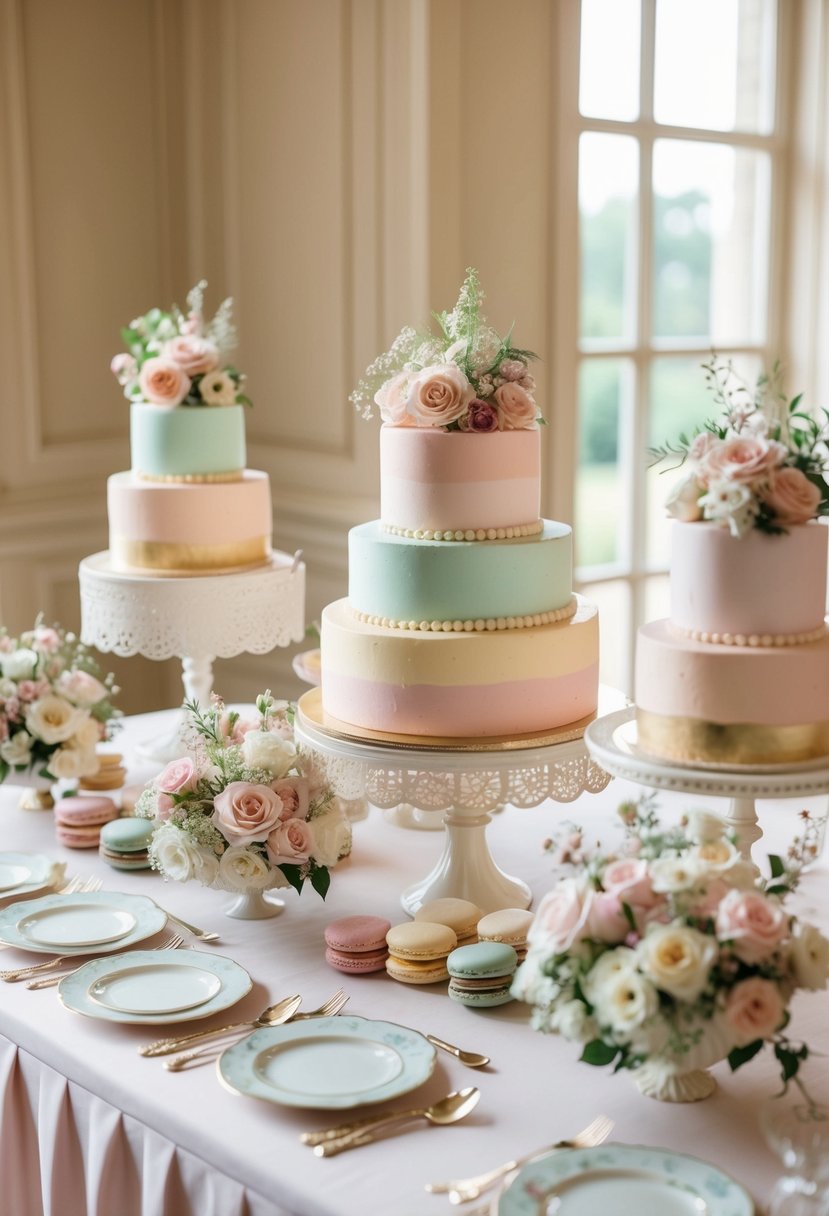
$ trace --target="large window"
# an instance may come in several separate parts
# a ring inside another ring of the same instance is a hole
[[[599,605],[603,615],[603,679],[630,692],[635,631],[641,621],[667,614],[668,523],[662,507],[673,475],[647,469],[646,449],[700,423],[714,411],[700,367],[715,348],[750,379],[781,355],[775,280],[775,237],[780,229],[782,122],[777,51],[784,6],[770,0],[581,0],[578,106],[573,142],[578,158],[579,305],[577,323],[577,457],[573,507],[578,585]]]

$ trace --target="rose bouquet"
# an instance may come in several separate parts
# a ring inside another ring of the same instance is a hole
[[[674,488],[666,504],[669,514],[682,521],[714,520],[738,538],[754,528],[772,534],[784,532],[790,527],[829,513],[829,486],[824,478],[829,466],[829,412],[823,410],[823,424],[801,409],[801,395],[787,401],[779,389],[779,369],[776,365],[771,377],[761,375],[753,391],[736,377],[731,364],[714,358],[704,366],[707,384],[722,413],[692,437],[680,434],[678,442],[648,451],[653,465],[672,457],[688,467],[688,474]]]
[[[529,937],[529,952],[514,981],[513,993],[533,1006],[533,1026],[583,1044],[582,1061],[634,1071],[641,1091],[668,1100],[690,1100],[710,1094],[715,1084],[703,1070],[725,1056],[735,1070],[771,1042],[785,1082],[796,1076],[809,1048],[791,1043],[786,1034],[789,1001],[796,988],[823,989],[829,978],[829,941],[813,925],[800,923],[785,908],[785,896],[796,884],[801,862],[772,857],[770,880],[740,856],[718,816],[691,811],[679,827],[663,830],[649,797],[619,809],[626,831],[624,847],[614,853],[585,850],[578,830],[556,847],[559,860],[570,867],[540,904]]]
[[[268,691],[257,698],[258,720],[244,721],[217,701],[204,711],[195,703],[185,703],[190,722],[189,756],[172,762],[147,786],[136,804],[136,814],[156,820],[149,852],[152,866],[174,881],[198,880],[204,885],[239,893],[292,886],[301,891],[306,879],[324,899],[330,883],[329,871],[349,850],[351,830],[337,799],[313,769],[310,759],[298,753],[294,745],[290,706],[277,706]]]
[[[534,398],[535,382],[527,366],[537,356],[512,344],[511,333],[501,338],[488,324],[481,311],[483,296],[476,270],[469,268],[454,310],[433,315],[440,329],[439,335],[405,326],[389,349],[371,364],[349,399],[366,419],[372,416],[372,401],[378,406],[382,420],[392,426],[428,427],[481,433],[532,428],[541,420]]]
[[[127,350],[116,355],[111,362],[111,369],[121,385],[128,400],[148,403],[162,407],[252,405],[251,400],[241,391],[244,377],[230,362],[230,357],[238,342],[232,316],[232,299],[225,299],[210,322],[204,318],[203,299],[207,283],[201,280],[188,294],[186,315],[175,304],[169,312],[154,308],[122,329],[121,334]]]
[[[106,738],[112,722],[120,714],[111,701],[118,690],[110,673],[103,678],[97,663],[77,638],[59,627],[46,627],[39,618],[33,629],[13,638],[4,627],[0,632],[0,783],[12,772],[54,780],[79,778],[97,772],[96,744]]]

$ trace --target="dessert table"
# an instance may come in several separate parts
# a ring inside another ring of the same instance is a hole
[[[659,1146],[705,1158],[730,1173],[762,1204],[779,1172],[776,1160],[765,1145],[757,1121],[758,1108],[780,1087],[769,1049],[735,1075],[722,1063],[713,1071],[721,1085],[711,1099],[691,1105],[663,1104],[639,1095],[629,1079],[577,1062],[577,1045],[530,1030],[527,1007],[518,1003],[477,1012],[448,1001],[444,984],[415,988],[380,975],[344,976],[324,964],[323,929],[335,917],[368,912],[401,922],[400,892],[435,861],[442,844],[432,835],[395,826],[376,810],[354,826],[354,854],[335,871],[327,899],[287,892],[285,913],[275,920],[244,922],[224,917],[228,895],[193,884],[177,885],[147,871],[123,872],[109,868],[94,851],[69,851],[55,841],[52,814],[18,810],[19,789],[0,786],[0,850],[45,852],[66,863],[68,874],[99,875],[109,890],[149,894],[169,911],[222,936],[217,945],[184,944],[229,955],[250,972],[254,988],[230,1013],[176,1028],[174,1033],[255,1017],[278,998],[298,991],[312,1010],[342,985],[350,996],[347,1012],[402,1024],[492,1057],[489,1068],[472,1071],[442,1052],[430,1081],[392,1106],[426,1105],[452,1089],[478,1084],[483,1096],[467,1120],[449,1129],[414,1124],[376,1143],[323,1161],[299,1144],[298,1133],[339,1123],[343,1113],[279,1107],[232,1094],[220,1085],[213,1065],[177,1073],[166,1072],[160,1060],[140,1058],[136,1049],[161,1033],[151,1027],[117,1025],[74,1015],[59,1004],[54,989],[28,991],[24,984],[0,984],[0,1216],[361,1216],[380,1211],[398,1216],[440,1216],[452,1210],[444,1196],[426,1194],[424,1183],[474,1173],[573,1133],[602,1113],[616,1120],[613,1138],[623,1143]],[[638,789],[618,779],[600,794],[587,794],[571,805],[505,810],[488,828],[500,858],[529,884],[537,901],[550,885],[552,865],[542,843],[562,820],[577,821],[607,840],[616,806]],[[802,993],[794,1002],[790,1035],[805,1039],[815,1052],[829,1052],[827,993]],[[825,930],[829,920],[828,856],[805,875],[793,906]],[[798,827],[792,803],[759,803],[765,848],[782,850]],[[167,722],[164,713],[130,718],[115,744],[130,760],[142,739],[156,735]],[[815,1058],[805,1070],[817,1097],[827,1098],[829,1073],[826,1060]],[[659,800],[667,818],[690,804],[683,796],[667,793]],[[33,958],[10,948],[0,954],[2,967],[22,965]],[[154,770],[131,763],[130,781],[145,780]],[[823,812],[825,799],[814,797],[801,805]],[[694,799],[696,805],[725,810],[711,799]]]

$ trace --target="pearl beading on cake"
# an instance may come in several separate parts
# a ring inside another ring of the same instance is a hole
[[[572,595],[569,603],[559,609],[537,614],[492,618],[421,621],[403,621],[357,611],[354,616],[362,623],[393,629],[440,633],[478,632],[528,628],[561,622],[573,616],[577,609],[577,599]]]
[[[521,538],[535,535],[543,531],[543,520],[539,519],[535,523],[496,528],[456,530],[410,529],[383,523],[382,528],[386,533],[411,539],[432,541],[489,541]]]
[[[152,474],[139,470],[134,471],[140,480],[156,483],[172,484],[176,483],[187,484],[221,484],[242,481],[245,471],[240,469],[224,472],[193,474]]]
[[[802,634],[733,634],[729,632],[722,633],[687,629],[672,624],[673,632],[686,639],[702,643],[730,646],[761,648],[777,648],[804,644],[816,641],[823,637],[827,631],[826,623],[816,629]]]

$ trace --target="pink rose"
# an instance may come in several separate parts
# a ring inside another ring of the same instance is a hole
[[[253,730],[258,730],[261,725],[260,719],[243,719],[237,717],[231,727],[231,716],[228,712],[221,715],[219,723],[220,734],[232,744],[242,744],[246,734]]]
[[[738,437],[715,442],[709,448],[700,464],[701,481],[713,482],[723,480],[745,484],[767,477],[774,468],[782,463],[788,454],[786,447],[777,441],[769,440],[762,436]]]
[[[29,702],[37,699],[42,693],[42,682],[37,682],[29,680],[23,680],[18,683],[17,688],[18,695],[21,701]]]
[[[495,390],[494,398],[498,406],[502,429],[507,430],[532,428],[535,424],[538,414],[537,407],[534,400],[525,389],[515,382],[506,382]]]
[[[408,412],[406,402],[406,390],[410,376],[406,372],[401,372],[384,383],[374,396],[374,401],[379,407],[381,418],[387,425],[398,426],[413,426],[413,421]]]
[[[602,942],[617,944],[625,940],[629,934],[630,926],[622,907],[622,902],[618,895],[600,892],[595,894],[590,906],[588,921],[588,936]]]
[[[92,706],[103,700],[107,695],[107,689],[98,679],[89,673],[81,670],[62,672],[56,686],[58,692],[74,704],[86,707]]]
[[[819,488],[799,469],[789,466],[774,470],[771,476],[768,487],[761,495],[762,501],[773,511],[776,518],[781,524],[795,525],[804,523],[815,517],[822,498]]]
[[[300,819],[288,819],[270,832],[267,838],[266,848],[269,859],[274,866],[285,864],[301,864],[309,859],[313,845],[313,836],[307,823]]]
[[[488,433],[500,430],[498,411],[491,405],[476,398],[470,405],[466,414],[460,421],[460,429],[467,432]]]
[[[279,818],[283,823],[289,819],[296,819],[303,820],[307,819],[310,803],[310,784],[307,778],[299,777],[277,779],[270,786],[283,803]]]
[[[689,449],[689,458],[694,461],[700,462],[704,460],[708,453],[715,444],[719,442],[715,436],[709,431],[703,431],[694,438]]]
[[[527,370],[526,364],[520,360],[512,359],[505,359],[501,361],[496,373],[505,381],[520,381],[525,377]]]
[[[156,802],[156,818],[162,821],[168,820],[174,808],[174,804],[171,796],[166,793],[159,793]]]
[[[774,983],[761,977],[751,977],[736,984],[728,995],[725,1006],[726,1019],[735,1033],[737,1046],[757,1040],[769,1038],[785,1019],[785,1008],[780,991]]]
[[[238,781],[229,784],[214,800],[213,823],[231,844],[245,845],[266,840],[273,829],[279,824],[282,807],[281,799],[268,786]]]
[[[545,945],[556,952],[563,952],[588,935],[587,923],[594,894],[589,888],[582,887],[575,879],[566,878],[559,881],[541,902],[527,938],[531,944]]]
[[[38,626],[33,633],[33,647],[42,653],[53,654],[60,648],[60,637],[57,631],[50,627]]]
[[[163,358],[155,357],[149,359],[142,365],[139,376],[139,383],[144,399],[149,402],[161,406],[174,407],[180,404],[189,392],[191,385],[190,379],[179,365]]]
[[[218,350],[213,342],[197,336],[183,335],[172,339],[164,345],[163,356],[174,363],[190,377],[210,372],[218,366],[219,360]]]
[[[658,895],[654,892],[646,860],[628,857],[614,860],[607,865],[602,876],[602,886],[607,893],[618,896],[621,901],[643,909],[651,908],[661,902]]]
[[[732,888],[721,902],[717,910],[715,922],[717,935],[721,940],[730,940],[735,955],[748,964],[758,963],[773,953],[787,935],[789,927],[788,918],[782,907],[776,900],[757,891],[736,889]]]
[[[112,358],[110,367],[112,372],[122,386],[135,379],[137,372],[137,366],[135,358],[130,354],[121,352]]]
[[[166,794],[180,794],[192,791],[196,783],[196,777],[195,766],[192,759],[187,756],[170,762],[158,776],[154,782],[156,789]]]
[[[452,363],[431,365],[410,378],[406,395],[406,405],[408,412],[418,426],[444,427],[458,420],[465,414],[470,403],[475,398],[475,391],[461,369]]]

